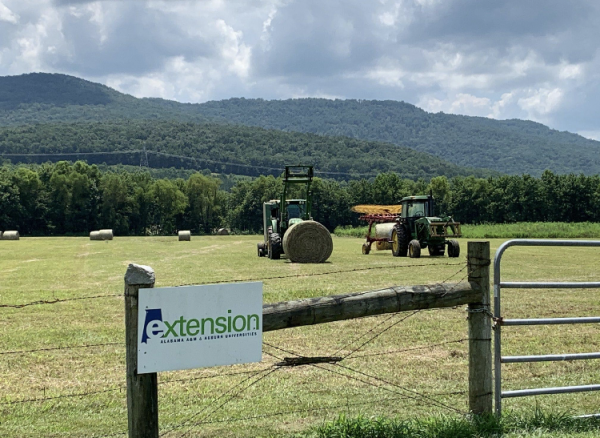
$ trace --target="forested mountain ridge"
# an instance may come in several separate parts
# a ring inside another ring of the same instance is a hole
[[[127,121],[116,122],[40,124],[0,128],[0,157],[15,162],[37,162],[85,159],[90,163],[125,164],[140,165],[140,150],[147,148],[150,167],[178,167],[210,170],[217,173],[257,176],[263,174],[279,175],[286,164],[313,164],[319,175],[339,179],[349,179],[361,177],[373,177],[382,172],[393,172],[412,180],[442,175],[449,177],[471,175],[488,176],[494,173],[488,170],[464,168],[427,154],[391,144],[338,137],[288,132],[236,125],[187,123],[168,121]],[[19,154],[41,154],[32,157]]]
[[[143,120],[164,120],[201,123],[209,121],[331,136],[342,136],[372,141],[392,143],[435,155],[461,166],[493,169],[503,173],[540,175],[546,168],[558,173],[600,174],[600,142],[586,139],[578,135],[554,130],[535,122],[516,120],[496,120],[484,118],[430,113],[404,102],[355,100],[297,99],[270,101],[259,99],[233,99],[195,104],[184,104],[167,100],[150,98],[140,99],[120,93],[108,87],[66,75],[38,73],[11,77],[0,77],[0,125],[86,121]]]
[[[492,169],[505,173],[527,173],[539,176],[546,168],[558,173],[574,173],[595,174],[600,173],[600,142],[587,139],[575,134],[557,131],[535,122],[519,120],[502,120],[428,112],[408,103],[394,101],[334,100],[306,98],[277,101],[267,101],[259,99],[234,99],[208,102],[198,106],[199,112],[205,117],[229,122],[289,131],[309,132],[324,135],[341,135],[357,138],[389,142],[432,154],[459,165]]]
[[[207,120],[195,111],[188,111],[194,105],[155,99],[141,99],[122,93],[103,85],[78,78],[61,74],[33,73],[17,76],[0,76],[0,126],[46,123],[87,121],[91,122],[129,119],[140,120],[169,120],[203,122]]]

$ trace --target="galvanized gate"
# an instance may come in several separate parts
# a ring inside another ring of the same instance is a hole
[[[495,403],[495,411],[497,415],[501,415],[502,399],[538,395],[596,391],[600,390],[600,384],[594,384],[575,386],[542,388],[502,391],[501,368],[502,364],[515,363],[553,361],[595,359],[600,359],[600,352],[591,353],[525,356],[501,356],[501,327],[506,326],[600,323],[600,317],[541,318],[537,319],[506,319],[502,317],[501,308],[501,289],[508,288],[546,289],[551,288],[600,288],[600,282],[501,282],[501,261],[504,251],[511,246],[545,246],[600,247],[600,241],[568,240],[544,240],[518,239],[505,242],[497,250],[494,261],[494,318],[495,322],[494,349],[495,387],[494,391]],[[600,414],[592,414],[587,416],[600,416]]]

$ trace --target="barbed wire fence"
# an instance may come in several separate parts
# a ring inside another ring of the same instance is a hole
[[[160,437],[188,437],[200,426],[237,422],[252,421],[303,414],[318,415],[338,414],[340,409],[349,409],[353,407],[381,406],[402,400],[412,400],[422,406],[429,406],[457,414],[466,414],[466,412],[439,400],[440,397],[463,395],[468,391],[421,392],[380,376],[373,372],[366,372],[346,362],[364,360],[375,356],[394,355],[456,344],[462,344],[470,340],[466,337],[387,351],[366,352],[364,348],[386,333],[420,313],[436,309],[409,311],[367,318],[380,319],[371,328],[356,336],[319,361],[312,356],[303,354],[263,340],[263,354],[276,362],[254,369],[229,372],[212,371],[207,375],[179,378],[159,379],[159,385],[163,387],[175,383],[180,384],[220,378],[244,377],[220,395],[213,398],[204,407],[200,402],[197,410],[182,421],[163,425]],[[350,402],[298,409],[294,408],[259,414],[213,418],[216,414],[251,388],[256,387],[283,369],[293,370],[307,367],[323,371],[329,375],[339,377],[386,393],[385,397],[378,396],[371,400]],[[461,284],[469,276],[467,263],[440,262],[405,265],[386,265],[303,274],[247,278],[206,283],[198,282],[193,284],[229,283],[243,281],[262,281],[341,274],[375,270],[443,266],[456,266],[461,268],[436,285],[443,285],[462,275],[456,284]],[[127,389],[124,380],[122,384],[91,388],[86,391],[54,394],[20,399],[11,399],[6,394],[0,404],[5,410],[17,405],[38,404],[66,399],[82,399],[109,393],[117,393],[121,399],[125,400]],[[74,353],[94,350],[96,354],[104,348],[125,348],[124,340],[89,344],[47,346],[30,349],[0,351],[0,355],[5,357],[46,353],[68,350]],[[0,304],[0,308],[17,312],[33,306],[53,305],[75,301],[122,297],[122,293],[46,300],[41,299],[23,303]],[[86,436],[97,438],[128,435],[126,430],[105,435],[91,433]],[[77,436],[69,433],[45,436]]]

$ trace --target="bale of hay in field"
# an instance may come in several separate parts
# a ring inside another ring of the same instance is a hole
[[[18,240],[20,239],[20,235],[18,231],[4,231],[2,234],[2,240]]]
[[[229,235],[229,230],[225,228],[220,228],[219,230],[218,228],[217,235]]]
[[[93,231],[89,233],[90,240],[102,240],[100,236],[100,235],[99,231]]]
[[[295,224],[290,227],[285,234],[283,240],[283,245],[284,251],[287,256],[292,262],[303,263],[321,263],[326,261],[330,256],[333,250],[333,242],[329,231],[320,223],[313,221],[304,221]]]
[[[391,241],[391,237],[393,229],[396,223],[393,222],[389,223],[380,223],[375,225],[375,238],[385,238],[389,241]],[[380,241],[376,241],[376,250],[392,250],[392,244],[388,242]]]
[[[181,230],[183,231],[178,231],[178,240],[181,241],[191,241],[191,231],[187,230]]]
[[[111,229],[100,229],[99,232],[100,240],[113,240],[113,230]]]
[[[351,208],[351,211],[358,213],[365,214],[401,214],[401,205],[356,205]]]

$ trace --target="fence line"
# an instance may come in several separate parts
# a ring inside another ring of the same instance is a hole
[[[159,382],[162,385],[180,382],[188,382],[213,378],[248,374],[252,374],[240,382],[182,423],[168,429],[159,436],[163,436],[179,429],[190,428],[181,436],[188,436],[195,426],[223,422],[228,420],[218,420],[204,421],[240,394],[269,376],[282,367],[274,365],[269,367],[251,371],[241,371],[178,379],[171,379]],[[422,394],[377,377],[349,367],[338,364],[331,364],[345,371],[341,372],[315,364],[310,365],[383,390],[400,396],[388,400],[408,398],[446,409],[462,412],[432,398],[433,397],[467,393],[464,391],[433,394]],[[378,337],[403,321],[423,310],[417,310],[397,321],[387,324],[394,318],[398,317],[402,311],[392,314],[361,335],[337,350],[336,354],[369,335],[375,334],[345,355],[342,360],[357,359],[370,356],[399,353],[467,341],[470,338],[465,338],[411,348],[384,352],[355,355],[358,351]],[[204,284],[231,283],[239,281],[257,281],[318,276],[383,269],[391,269],[438,266],[461,266],[461,269],[437,285],[443,285],[466,269],[467,265],[463,263],[426,263],[417,265],[389,265],[331,271],[319,273],[232,280],[206,283]],[[0,405],[12,405],[22,403],[44,402],[63,398],[84,397],[126,389],[125,385],[92,391],[72,394],[62,394],[57,396],[1,402]],[[29,350],[19,350],[0,352],[0,355],[23,354],[46,351],[95,348],[107,346],[122,346],[122,342],[49,347]],[[112,297],[122,297],[122,294],[101,295],[51,300],[41,300],[28,303],[11,305],[7,304],[0,305],[3,308],[23,308],[29,306],[50,304],[71,301]],[[280,416],[303,412],[315,412],[334,409],[334,406],[261,415],[250,417],[237,417],[230,421],[240,421]],[[299,357],[303,356],[264,341],[265,346]],[[383,384],[379,385],[359,377],[349,375],[348,372],[360,374],[366,378],[378,381]],[[96,438],[127,435],[126,431],[107,435],[94,435]],[[276,355],[264,350],[263,353],[276,359],[283,360]],[[338,406],[364,405],[372,402],[363,402],[342,405]],[[447,292],[452,292],[468,275]],[[246,386],[235,391],[239,386],[249,382]],[[400,389],[403,393],[391,389],[386,386]],[[200,417],[198,421],[193,420]]]
[[[19,354],[25,354],[37,352],[48,351],[62,350],[77,349],[91,348],[109,346],[123,346],[123,342],[109,342],[111,343],[106,343],[83,345],[78,345],[55,347],[45,348],[41,348],[29,350],[24,350],[4,351],[0,352],[0,355]]]
[[[30,306],[37,305],[43,305],[60,303],[65,302],[82,300],[103,298],[110,297],[123,297],[123,294],[104,294],[106,295],[101,295],[81,297],[77,297],[61,299],[47,300],[40,300],[32,302],[20,304],[0,304],[0,308],[14,308],[19,309]]]
[[[329,275],[383,269],[391,269],[438,266],[463,266],[465,263],[425,263],[427,264],[404,265],[391,265],[377,266],[344,270],[331,271],[320,273],[311,273],[297,274],[285,276],[276,276],[256,278],[237,279],[229,280],[180,284],[175,287],[181,287],[193,285],[218,284],[223,284],[239,282],[268,281],[269,280],[295,278]],[[75,297],[62,299],[46,300],[41,300],[20,304],[0,304],[0,308],[11,308],[20,309],[28,306],[53,304],[65,302],[92,299],[111,297],[123,297],[123,294],[107,294],[101,295],[82,297]],[[449,280],[444,280],[441,284],[445,283]],[[457,274],[454,274],[451,278]]]

